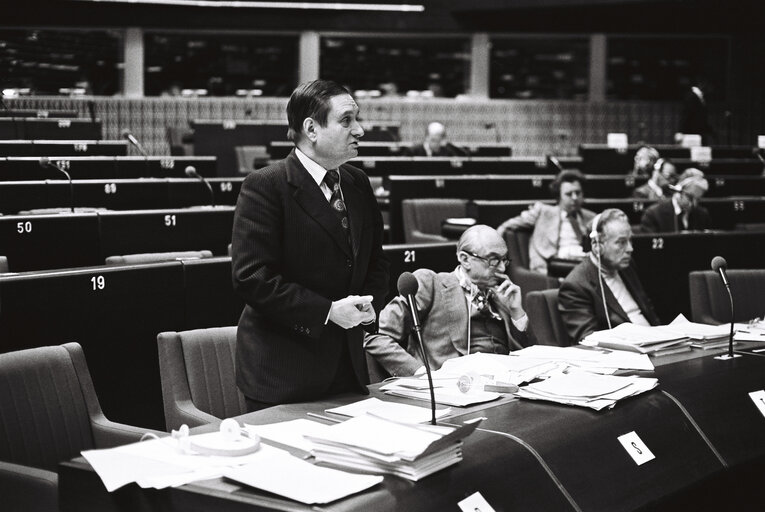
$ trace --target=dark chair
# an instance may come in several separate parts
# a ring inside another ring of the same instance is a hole
[[[58,346],[41,347],[0,354],[0,431],[2,435],[0,446],[0,494],[3,510],[58,511],[58,484],[57,467],[59,463],[79,455],[82,450],[111,447],[138,441],[148,430],[112,422],[106,419],[99,404],[81,346],[75,342]]]
[[[468,200],[464,199],[424,198],[420,199],[407,199],[402,201],[401,206],[405,243],[426,243],[445,242],[450,240],[441,235],[443,219],[451,218],[466,217],[467,205]]]
[[[565,327],[558,309],[558,289],[550,289],[546,290],[529,292],[526,296],[526,310],[529,317],[529,323],[532,336],[536,344],[544,345],[567,346],[573,345]]]
[[[719,324],[730,322],[730,303],[728,295],[721,281],[720,275],[711,270],[707,271],[694,271],[689,274],[689,285],[691,301],[691,316],[693,321],[708,324]],[[765,269],[755,269],[739,270],[727,270],[727,275],[734,302],[735,322],[744,322],[762,316],[765,311]]]
[[[512,281],[520,287],[524,295],[524,304],[526,304],[526,298],[527,294],[533,291],[538,291],[550,289],[557,289],[560,284],[558,279],[529,269],[529,250],[528,250],[531,231],[527,230],[506,230],[504,236],[508,249],[508,255],[511,260],[509,275]]]
[[[180,251],[153,253],[142,253],[123,255],[118,255],[110,256],[105,259],[105,264],[110,265],[138,264],[170,261],[175,261],[193,259],[198,259],[213,258],[212,252],[208,250],[202,250],[200,251]]]
[[[390,375],[376,359],[372,355],[365,351],[366,360],[368,368],[368,373],[370,381],[370,384],[381,382],[386,379],[390,377]]]
[[[244,396],[239,390],[235,381],[235,366],[236,326],[231,326],[176,332],[162,332],[158,336],[159,365],[166,424],[168,429],[178,429],[183,423],[191,427],[218,422],[222,419],[243,414],[247,412]]]

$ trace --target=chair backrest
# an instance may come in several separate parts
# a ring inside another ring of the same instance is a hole
[[[0,440],[0,460],[17,464],[55,471],[59,462],[79,455],[79,451],[94,448],[94,439],[90,421],[88,400],[95,399],[90,375],[85,364],[81,347],[74,342],[65,345],[35,348],[0,354]]]
[[[466,217],[468,199],[422,198],[420,199],[406,199],[401,202],[404,237],[406,243],[429,242],[448,241],[441,233],[441,222],[447,218]]]
[[[530,291],[525,298],[525,306],[529,319],[529,324],[534,338],[537,344],[544,345],[569,346],[573,344],[567,332],[558,309],[558,288],[540,291]]]
[[[505,241],[508,248],[508,254],[512,261],[512,266],[517,266],[528,269],[530,264],[529,255],[529,243],[531,235],[531,230],[511,230],[507,229],[504,234]]]
[[[236,386],[235,371],[236,326],[231,326],[176,332],[163,332],[158,335],[159,363],[166,423],[167,429],[176,429],[183,424],[194,426],[242,414],[247,412],[244,397]]]
[[[707,271],[694,271],[689,274],[689,285],[691,301],[691,316],[693,321],[702,323],[717,324],[730,322],[730,303],[728,295],[721,281],[720,275],[711,270]],[[757,317],[762,317],[765,312],[765,269],[727,270],[727,275],[734,302],[734,321],[739,322],[745,322]]]
[[[239,174],[245,175],[266,164],[270,158],[267,146],[263,145],[253,145],[251,146],[235,146],[235,149]]]
[[[179,251],[152,253],[142,253],[110,256],[105,259],[105,264],[110,265],[137,264],[182,260],[212,258],[213,256],[212,252],[208,250],[202,250],[198,251]]]

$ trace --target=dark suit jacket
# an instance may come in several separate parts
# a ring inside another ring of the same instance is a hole
[[[467,156],[467,151],[459,149],[458,147],[451,144],[446,144],[439,147],[437,151],[435,151],[429,156],[440,157]],[[428,155],[423,144],[417,144],[409,149],[411,156],[417,156],[424,157]]]
[[[641,228],[643,232],[665,233],[683,231],[682,226],[678,226],[678,222],[671,199],[665,199],[651,206],[645,210],[641,219]],[[708,212],[704,207],[698,206],[690,211],[688,219],[688,231],[709,229],[711,226],[711,220]]]
[[[608,329],[599,283],[597,267],[588,256],[574,268],[561,285],[558,298],[559,310],[564,324],[570,337],[577,343],[593,331]],[[658,325],[660,321],[640,282],[634,267],[631,266],[619,273],[627,288],[640,308],[642,313],[651,325]],[[604,289],[609,318],[613,327],[625,322],[629,322],[629,318],[604,281]]]
[[[701,99],[689,89],[685,94],[683,99],[681,113],[681,119],[679,129],[680,132],[686,134],[698,134],[702,136],[702,140],[706,145],[709,141],[709,136],[714,135],[714,131],[709,123],[708,116],[708,109],[706,103],[701,101]]]
[[[237,384],[246,397],[266,403],[281,403],[317,399],[326,393],[336,374],[343,344],[347,344],[359,391],[365,392],[368,376],[363,346],[363,331],[361,326],[347,330],[326,321],[331,302],[351,295],[372,295],[376,313],[382,309],[388,286],[388,263],[382,251],[383,222],[369,181],[363,172],[347,164],[340,166],[341,184],[351,228],[352,244],[350,249],[339,221],[319,187],[302,165],[293,150],[284,160],[250,174],[244,181],[237,201],[232,234],[232,269],[234,289],[247,303],[239,321],[236,358]]]

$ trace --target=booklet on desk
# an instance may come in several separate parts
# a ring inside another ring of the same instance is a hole
[[[689,350],[691,341],[689,337],[674,330],[668,329],[663,326],[643,326],[627,322],[610,329],[593,332],[582,340],[580,344],[620,350],[625,350],[647,354],[658,355],[662,353],[667,353],[669,348],[676,349]]]

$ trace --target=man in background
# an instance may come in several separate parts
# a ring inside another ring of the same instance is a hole
[[[570,272],[561,285],[558,296],[559,310],[568,333],[575,344],[592,332],[612,328],[624,322],[630,322],[641,325],[659,325],[659,319],[639,280],[631,259],[633,248],[631,242],[632,234],[627,215],[618,209],[606,209],[594,219],[592,233],[592,252]]]
[[[458,265],[454,271],[437,273],[427,269],[418,269],[414,274],[419,284],[415,299],[420,311],[423,339],[431,368],[438,370],[446,360],[471,353],[481,352],[506,354],[527,345],[526,329],[529,321],[521,305],[521,290],[505,274],[507,267],[507,247],[495,229],[485,225],[477,225],[469,228],[461,236],[457,246]],[[410,336],[412,321],[406,298],[400,296],[393,299],[381,313],[378,333],[366,335],[364,347],[392,376],[408,376],[424,373],[425,369],[417,342]]]
[[[467,156],[465,151],[448,142],[446,134],[446,128],[441,122],[432,122],[428,124],[425,138],[422,144],[416,145],[411,148],[411,156],[441,157]]]
[[[580,172],[567,170],[559,173],[549,188],[557,201],[557,205],[550,205],[539,202],[534,203],[529,209],[506,221],[498,227],[498,233],[504,237],[506,230],[533,229],[529,244],[530,270],[547,274],[547,263],[550,258],[557,257],[564,259],[580,259],[584,257],[587,241],[584,234],[595,215],[592,211],[582,208],[584,199],[583,188],[584,177]]]
[[[638,176],[643,176],[647,177],[651,175],[654,170],[656,164],[660,157],[659,153],[655,148],[648,146],[643,146],[638,149],[633,160],[633,175]]]
[[[711,225],[711,221],[708,211],[703,207],[699,205],[699,201],[708,189],[708,183],[702,171],[694,168],[689,168],[681,174],[677,185],[671,187],[673,191],[671,198],[663,200],[645,210],[641,220],[641,231],[650,233],[690,231],[709,229]]]
[[[632,196],[636,198],[640,198],[652,200],[657,200],[671,195],[671,191],[668,187],[677,183],[678,177],[674,164],[666,159],[660,158],[655,164],[650,179],[643,185],[634,190]]]
[[[236,356],[237,383],[251,411],[282,403],[308,401],[343,392],[365,393],[368,375],[363,347],[363,327],[372,330],[388,289],[388,263],[382,251],[383,221],[366,174],[345,162],[357,155],[359,140],[364,133],[358,121],[359,108],[345,88],[331,81],[318,80],[300,85],[292,94],[287,106],[288,134],[296,148],[283,160],[248,175],[241,188],[235,212],[232,239],[232,268],[234,288],[246,303],[238,325]]]

